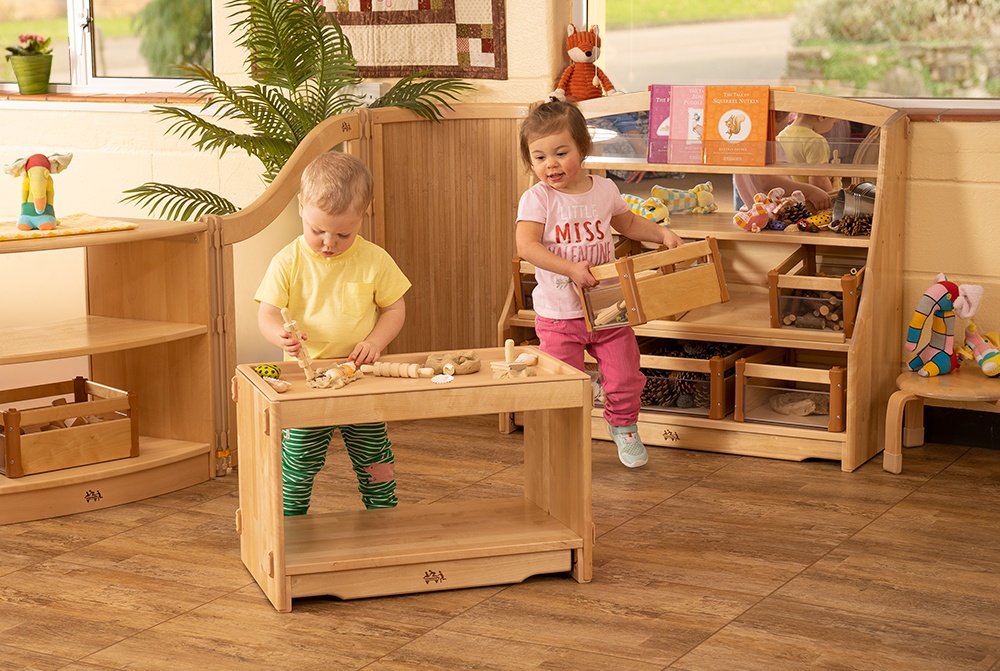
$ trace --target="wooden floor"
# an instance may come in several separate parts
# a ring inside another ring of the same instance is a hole
[[[277,614],[241,564],[234,524],[238,478],[234,475],[138,503],[56,519],[0,527],[0,669],[139,670],[362,669],[375,671],[419,669],[730,670],[823,669],[906,670],[1000,669],[1000,451],[939,445],[905,449],[902,475],[883,473],[880,455],[851,474],[831,462],[799,463],[653,448],[648,467],[630,471],[619,464],[610,442],[594,441],[594,512],[597,529],[593,583],[581,585],[562,575],[537,577],[516,585],[354,601],[319,598],[297,599],[291,614]],[[392,424],[401,505],[519,493],[520,435],[502,436],[493,417]],[[315,494],[315,511],[360,507],[345,456],[335,448]]]

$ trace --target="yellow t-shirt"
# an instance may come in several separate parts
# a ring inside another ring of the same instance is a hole
[[[274,255],[254,297],[255,301],[267,303],[278,308],[288,307],[293,318],[307,335],[306,343],[310,356],[316,359],[347,357],[357,344],[368,336],[376,324],[380,308],[391,305],[401,298],[412,285],[385,250],[358,236],[350,248],[338,256],[326,258],[310,249],[303,236],[299,236]]]
[[[830,150],[828,142],[825,137],[809,128],[801,126],[790,125],[779,132],[776,138],[785,154],[787,162],[792,163],[825,164],[830,162]],[[792,176],[797,182],[808,183],[809,179],[805,176]]]

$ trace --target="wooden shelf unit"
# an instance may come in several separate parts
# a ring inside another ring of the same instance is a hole
[[[0,525],[108,507],[173,491],[214,477],[216,451],[224,448],[224,433],[218,430],[219,376],[213,361],[219,346],[214,342],[217,302],[213,296],[214,246],[205,223],[141,220],[133,230],[0,242],[0,253],[43,253],[50,250],[80,248],[85,252],[86,316],[7,330],[0,344],[0,365],[87,356],[91,380],[136,393],[140,456],[10,479],[0,476]]]
[[[844,471],[854,470],[882,449],[886,405],[901,363],[897,332],[902,320],[902,270],[899,255],[904,227],[904,188],[906,116],[896,110],[853,100],[772,90],[770,104],[772,110],[823,114],[878,128],[878,164],[797,165],[786,164],[751,167],[699,165],[649,164],[643,159],[596,156],[586,159],[585,167],[596,172],[617,170],[716,175],[750,174],[823,175],[877,183],[872,234],[854,238],[831,232],[814,233],[765,231],[753,234],[736,227],[724,203],[715,214],[673,214],[669,228],[687,241],[711,236],[718,240],[731,300],[727,303],[692,310],[676,321],[652,321],[634,329],[637,336],[774,346],[848,355],[846,431],[834,433],[791,427],[743,423],[658,412],[640,413],[639,432],[646,444],[796,460],[815,458],[839,460]],[[813,245],[834,252],[863,256],[867,272],[860,299],[856,326],[851,339],[832,331],[771,327],[766,275],[798,245]],[[498,324],[498,344],[510,337],[519,343],[533,337],[534,311],[518,309],[513,281]],[[637,93],[586,101],[579,106],[587,118],[648,110],[649,93]],[[592,433],[595,438],[608,439],[601,408],[594,408]],[[514,430],[515,418],[500,416],[501,431]],[[532,273],[530,265],[522,264],[521,272]]]

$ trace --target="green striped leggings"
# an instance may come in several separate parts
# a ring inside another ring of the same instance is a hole
[[[398,501],[395,494],[394,457],[384,421],[376,423],[288,429],[283,430],[282,458],[283,507],[285,516],[304,515],[308,511],[314,480],[325,463],[328,448],[335,431],[340,430],[357,479],[362,501],[367,509],[394,507]]]

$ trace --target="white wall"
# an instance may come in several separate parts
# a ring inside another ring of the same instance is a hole
[[[152,181],[207,188],[244,207],[263,191],[258,160],[231,152],[223,158],[194,150],[188,141],[165,135],[166,127],[145,104],[0,100],[0,165],[34,153],[74,153],[72,164],[55,178],[55,211],[60,215],[83,212],[110,217],[146,217],[145,212],[134,206],[120,203],[124,190]],[[534,0],[507,0],[508,81],[470,80],[477,90],[463,97],[462,102],[520,102],[538,99],[553,88],[556,77],[565,65],[563,50],[565,25],[570,22],[572,0],[538,3]],[[83,253],[79,250],[0,255],[0,330],[84,315]],[[213,0],[216,28],[215,71],[233,85],[248,83],[243,67],[244,54],[233,45],[224,0]],[[243,242],[234,250],[238,282],[254,285],[280,239],[289,239],[300,231],[292,221],[287,231],[270,232],[270,237]],[[85,361],[80,359],[0,368],[0,389],[61,379],[66,375],[87,374]],[[0,173],[0,220],[14,220],[19,211],[21,181]],[[254,359],[261,353],[259,334],[244,313],[237,331],[241,358]]]

